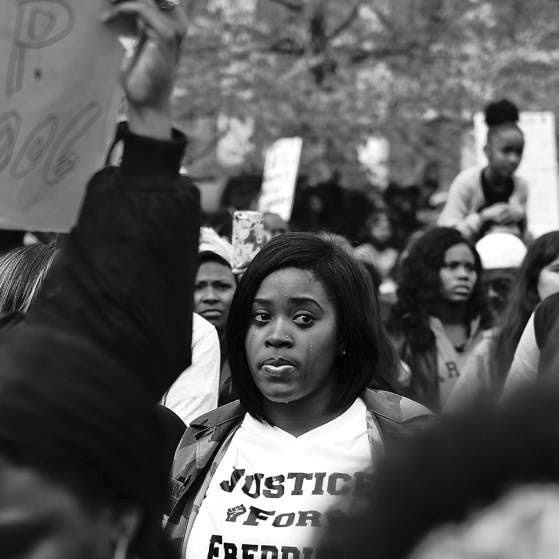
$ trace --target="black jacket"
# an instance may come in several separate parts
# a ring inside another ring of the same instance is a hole
[[[93,342],[136,376],[149,390],[154,401],[158,401],[176,378],[191,362],[191,326],[193,306],[192,294],[196,270],[200,220],[199,193],[190,180],[178,174],[186,143],[185,135],[175,131],[173,141],[163,141],[134,135],[125,128],[123,158],[120,167],[108,167],[97,173],[90,181],[77,224],[65,240],[55,259],[37,299],[24,319],[25,329],[42,326],[65,331]]]

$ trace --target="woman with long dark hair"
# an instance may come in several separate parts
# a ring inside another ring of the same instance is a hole
[[[530,245],[520,268],[506,308],[501,319],[498,330],[476,349],[475,355],[461,377],[448,403],[447,409],[452,410],[473,402],[481,396],[496,398],[501,393],[521,337],[535,308],[541,301],[559,290],[559,230],[543,234]],[[534,370],[538,369],[536,363]]]
[[[424,234],[413,243],[401,264],[398,293],[398,302],[395,308],[390,327],[401,357],[407,367],[400,379],[404,393],[434,410],[440,410],[451,393],[470,354],[489,324],[489,317],[485,302],[480,278],[482,270],[478,253],[455,228],[438,227]]]
[[[167,526],[183,556],[190,559],[247,554],[314,557],[314,541],[319,528],[334,527],[341,513],[332,509],[340,495],[358,496],[370,480],[370,469],[375,467],[385,446],[390,446],[430,415],[424,407],[394,394],[366,389],[379,374],[394,367],[395,355],[382,326],[371,283],[361,266],[333,241],[308,233],[286,233],[271,240],[252,261],[236,289],[227,324],[227,340],[233,384],[240,399],[192,421],[177,450],[173,474],[173,505]]]

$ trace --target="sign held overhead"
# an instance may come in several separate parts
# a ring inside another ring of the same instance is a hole
[[[266,152],[263,183],[259,203],[259,211],[263,212],[276,213],[286,222],[290,220],[293,207],[296,183],[303,143],[302,138],[298,137],[278,139]]]
[[[99,21],[100,14],[107,6],[106,0],[11,0],[0,4],[0,228],[52,231],[67,231],[75,223],[87,181],[103,162],[105,149],[113,132],[118,104],[116,93],[122,50],[115,35]]]

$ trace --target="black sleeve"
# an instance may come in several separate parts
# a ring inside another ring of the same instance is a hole
[[[140,376],[156,398],[160,398],[180,373],[190,364],[194,277],[196,270],[200,216],[199,193],[190,180],[178,174],[187,139],[177,131],[170,142],[137,136],[125,129],[123,161],[119,168],[105,168],[90,180],[77,225],[65,240],[49,272],[42,289],[27,316],[25,322],[66,330],[72,334],[88,338],[110,354],[135,375]]]

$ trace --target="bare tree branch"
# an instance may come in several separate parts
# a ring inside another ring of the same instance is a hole
[[[394,23],[379,7],[369,6],[369,8],[374,14],[378,20],[385,28],[385,29],[393,34],[396,30]]]
[[[330,41],[334,39],[338,36],[344,31],[351,26],[353,22],[358,18],[359,12],[360,3],[358,3],[350,12],[346,18],[341,22],[338,25],[327,37]]]
[[[277,54],[282,54],[294,56],[301,56],[305,54],[305,49],[295,41],[289,38],[284,38],[277,41],[271,45],[267,46],[265,50]]]
[[[413,41],[398,45],[368,49],[364,48],[360,48],[354,49],[350,54],[350,59],[352,63],[357,64],[361,63],[369,59],[384,59],[392,57],[409,56],[419,47],[422,47],[417,41]]]
[[[277,4],[293,12],[299,13],[303,11],[303,6],[302,2],[298,2],[297,0],[267,0],[272,3]]]

